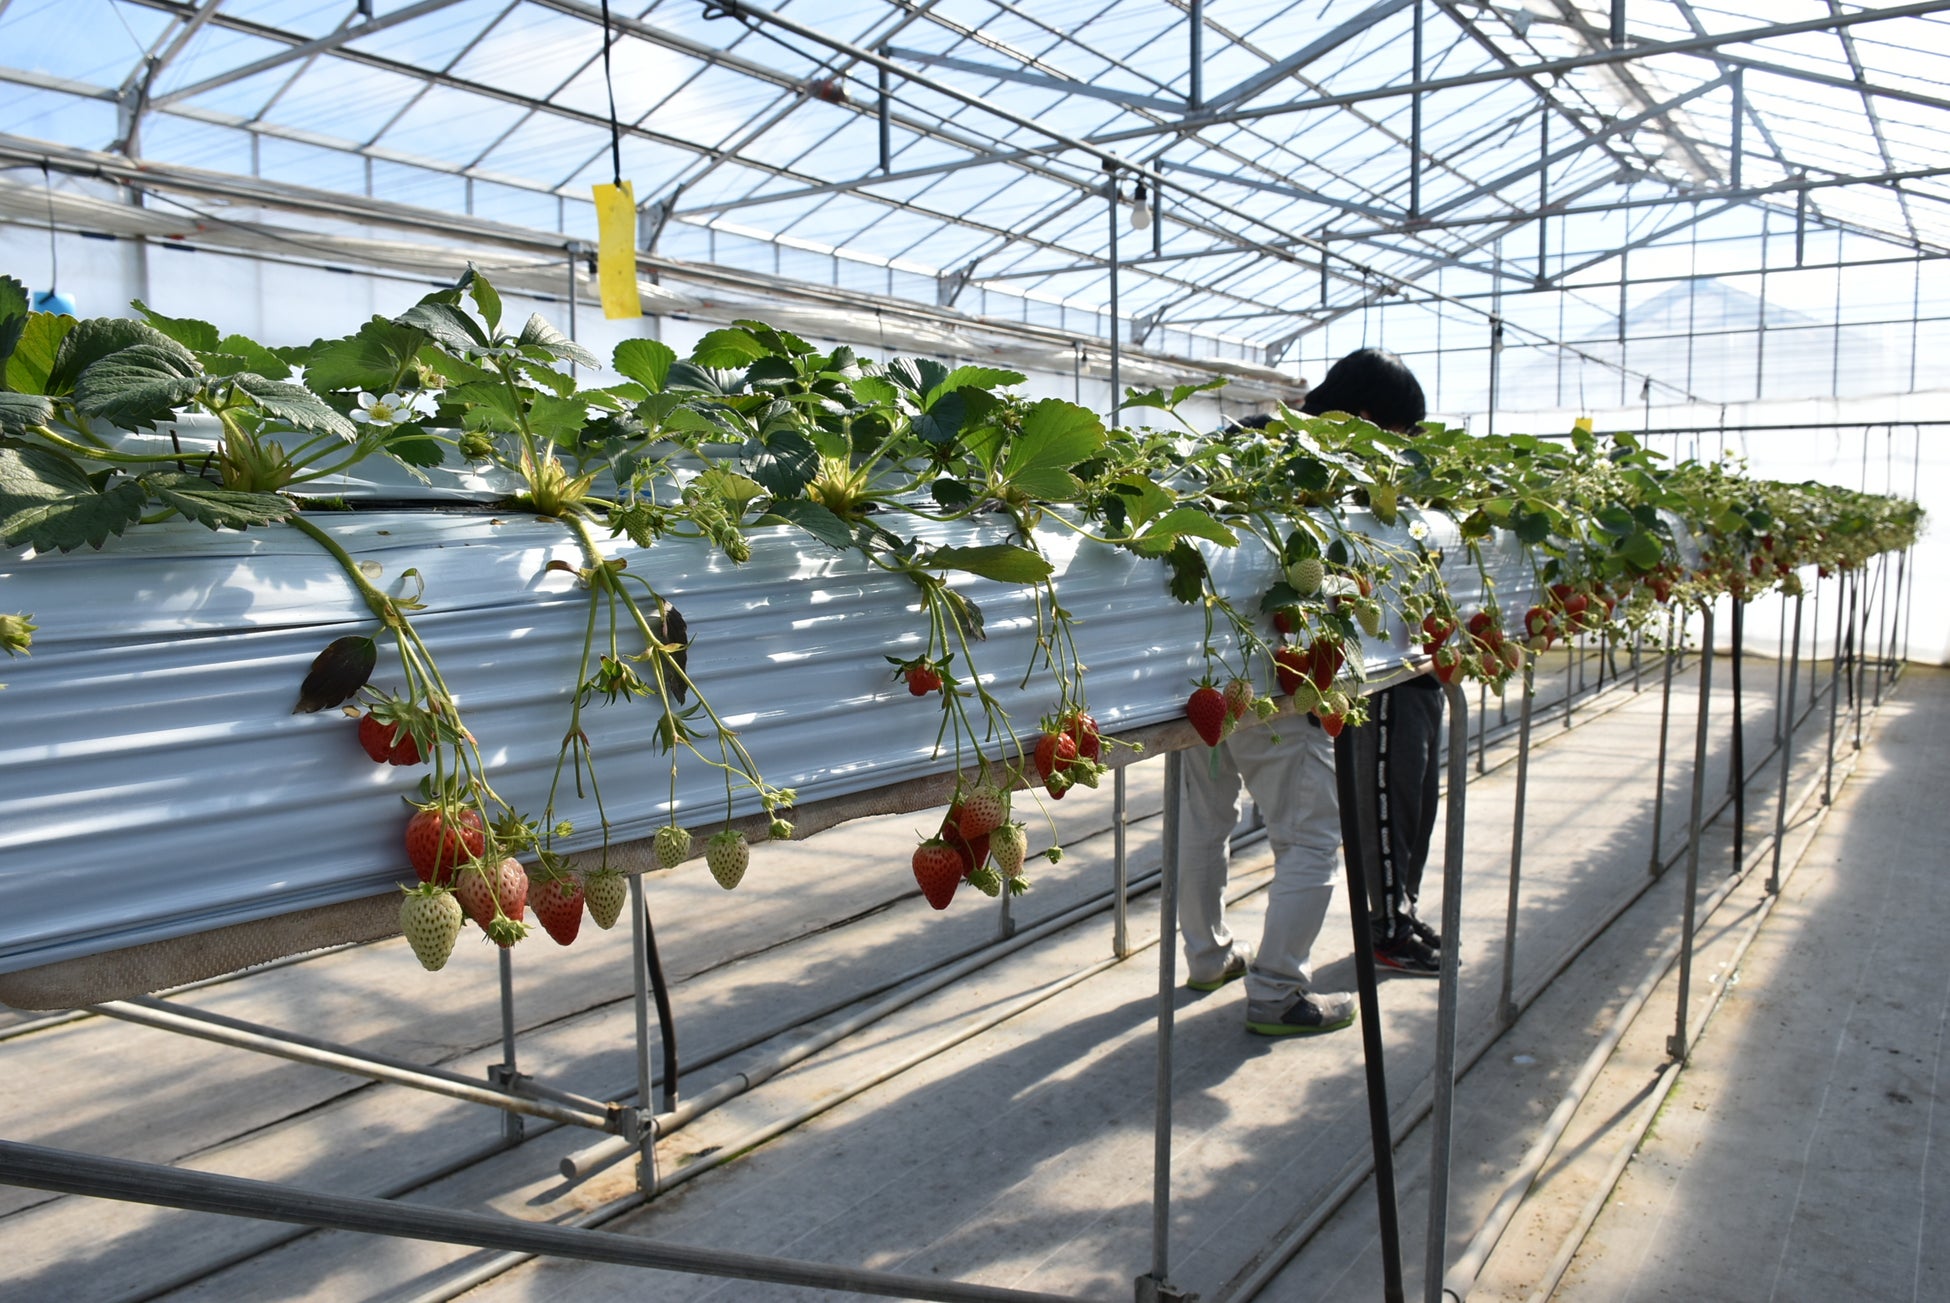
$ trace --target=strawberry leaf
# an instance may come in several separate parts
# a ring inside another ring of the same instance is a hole
[[[1025,383],[1026,377],[1019,372],[981,366],[965,365],[948,372],[942,379],[929,388],[921,403],[923,410],[932,410],[942,398],[964,388],[987,390]]]
[[[76,325],[75,318],[49,313],[34,313],[28,317],[5,363],[4,374],[5,388],[19,393],[50,394],[49,380],[58,351],[64,339]]]
[[[229,382],[253,400],[267,415],[297,430],[316,433],[330,433],[348,441],[356,440],[358,432],[353,423],[304,386],[243,371],[231,377]]]
[[[306,384],[322,393],[352,390],[389,392],[429,338],[425,330],[374,317],[351,336],[314,345],[304,360]],[[278,372],[258,366],[261,373],[276,376]],[[237,352],[226,339],[223,352]]]
[[[96,362],[123,349],[139,344],[163,346],[186,358],[190,356],[179,344],[143,323],[121,318],[93,318],[74,323],[62,334],[42,391],[53,396],[65,395],[73,390],[81,374]]]
[[[809,439],[789,430],[772,432],[761,442],[753,441],[744,451],[747,473],[776,499],[795,499],[818,474],[818,453]]]
[[[747,330],[736,328],[725,328],[708,332],[693,349],[691,359],[696,366],[715,369],[725,369],[742,367],[768,353],[766,347]]]
[[[602,362],[594,353],[574,341],[538,314],[532,314],[524,326],[518,339],[520,346],[541,348],[557,359],[592,368],[600,368]]]
[[[1044,399],[1032,405],[1024,416],[1020,432],[1010,442],[999,470],[1003,479],[1027,494],[1047,498],[1074,497],[1081,488],[1067,469],[1087,459],[1101,448],[1106,434],[1096,413],[1059,399]]]
[[[651,394],[662,392],[675,358],[674,351],[657,339],[628,339],[619,343],[613,352],[612,367],[616,372],[638,383]]]
[[[1179,507],[1167,512],[1132,542],[1132,546],[1145,554],[1154,555],[1176,548],[1184,537],[1198,537],[1228,547],[1238,546],[1238,536],[1213,517],[1197,508]]]
[[[152,310],[139,299],[131,300],[131,305],[149,325],[187,348],[199,352],[219,352],[219,335],[216,327],[208,322],[195,319],[170,317]]]
[[[45,422],[51,414],[52,404],[47,398],[37,395],[0,392],[0,433],[19,434]]]
[[[823,543],[836,549],[844,549],[852,544],[852,531],[844,520],[825,506],[807,499],[794,498],[775,501],[769,508],[770,513],[804,530]]]
[[[285,519],[292,513],[293,503],[278,494],[233,490],[192,475],[171,473],[146,475],[141,481],[160,504],[213,530],[225,528],[240,530]]]
[[[9,545],[27,545],[40,552],[69,551],[86,544],[97,548],[139,519],[148,496],[137,482],[123,479],[104,491],[98,490],[78,463],[52,448],[26,447],[0,447],[0,540]]]
[[[938,548],[927,555],[927,564],[934,568],[960,570],[999,582],[1013,584],[1034,584],[1047,578],[1053,571],[1051,563],[1039,554],[1018,546],[1000,544],[987,546]]]
[[[121,428],[132,429],[167,420],[201,390],[205,379],[195,358],[174,341],[165,340],[161,343],[138,343],[94,362],[78,378],[73,395],[76,407],[84,414],[104,419]]]

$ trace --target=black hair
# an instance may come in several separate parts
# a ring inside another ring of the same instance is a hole
[[[1319,415],[1329,411],[1342,411],[1367,417],[1382,428],[1407,431],[1423,422],[1427,414],[1425,394],[1413,373],[1397,354],[1374,348],[1362,348],[1345,356],[1331,367],[1321,382],[1310,389],[1300,410],[1307,414]]]

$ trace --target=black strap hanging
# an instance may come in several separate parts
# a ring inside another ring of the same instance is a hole
[[[612,183],[620,188],[622,184],[620,156],[620,129],[615,105],[610,48],[612,43],[611,24],[608,0],[602,0],[603,42],[602,51],[603,71],[608,102],[613,178]]]

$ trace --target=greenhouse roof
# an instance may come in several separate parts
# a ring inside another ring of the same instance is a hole
[[[1591,264],[1505,264],[1500,241],[1537,246],[1540,216],[1561,248],[1591,248],[1595,261],[1673,237],[1733,207],[1766,206],[1807,227],[1864,236],[1887,255],[1950,254],[1950,1],[1874,6],[1818,0],[886,0],[618,0],[608,17],[621,175],[634,183],[645,245],[700,262],[741,241],[769,245],[776,270],[808,256],[885,269],[952,305],[971,286],[1121,314],[1138,340],[1159,324],[1268,346],[1425,281],[1436,268],[1461,269],[1526,289]],[[585,0],[0,0],[0,131],[13,146],[46,141],[590,236],[589,187],[613,177],[601,5]]]

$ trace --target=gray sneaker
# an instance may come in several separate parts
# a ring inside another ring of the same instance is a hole
[[[1210,978],[1188,979],[1185,984],[1189,990],[1207,992],[1217,990],[1229,983],[1245,976],[1253,958],[1252,947],[1242,942],[1234,942],[1224,967],[1218,975]]]
[[[1267,1002],[1249,1001],[1247,1011],[1247,1027],[1250,1032],[1268,1036],[1313,1035],[1335,1031],[1353,1024],[1356,1016],[1356,999],[1351,993],[1298,993],[1282,1007]]]

